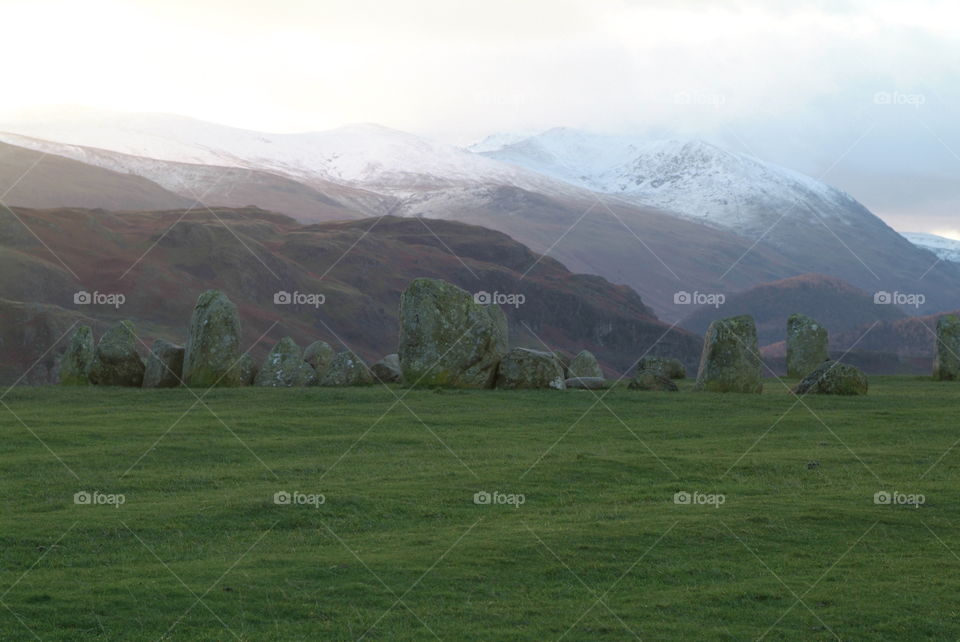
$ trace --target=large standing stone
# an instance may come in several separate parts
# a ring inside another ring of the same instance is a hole
[[[654,356],[648,356],[642,358],[639,362],[637,372],[646,371],[656,373],[669,379],[686,379],[686,369],[684,365],[680,360],[673,358]]]
[[[953,381],[960,380],[960,319],[955,315],[947,315],[939,319],[937,326],[937,345],[934,369],[934,379],[942,381]]]
[[[500,362],[496,378],[496,387],[504,389],[524,389],[551,388],[561,390],[566,388],[564,373],[562,366],[553,353],[520,348],[514,348],[507,353]]]
[[[602,370],[597,360],[591,352],[583,350],[572,360],[567,370],[567,374],[568,378],[602,378],[603,374]]]
[[[403,380],[410,385],[473,388],[489,388],[494,384],[498,364],[507,351],[507,324],[505,315],[498,305],[482,305],[475,303],[472,295],[458,287],[441,280],[418,278],[401,294],[399,356],[403,373]]]
[[[827,361],[808,374],[793,391],[797,395],[816,394],[849,395],[866,395],[868,391],[868,379],[865,373],[853,366],[839,362]]]
[[[675,392],[679,389],[676,383],[668,377],[664,375],[659,371],[639,370],[631,380],[628,385],[628,389],[647,391],[654,391]]]
[[[223,386],[227,387],[240,385],[241,370],[240,323],[236,308],[223,292],[209,289],[200,295],[193,311],[189,328],[189,336],[184,359],[183,380],[187,386],[197,387]]]
[[[762,364],[759,354],[756,326],[752,317],[746,315],[714,321],[710,326],[706,334],[695,391],[761,393],[763,385],[762,376]]]
[[[94,357],[95,348],[91,327],[82,324],[76,329],[60,362],[59,381],[60,385],[90,385],[90,371]]]
[[[137,352],[137,342],[134,325],[126,320],[107,331],[101,338],[96,348],[90,372],[90,381],[96,385],[142,387],[145,368],[143,361]]]
[[[304,385],[306,373],[303,367],[305,363],[302,358],[300,349],[291,337],[285,337],[278,341],[266,357],[255,378],[254,385],[265,387],[295,387]]]
[[[180,386],[185,348],[162,339],[155,339],[150,353],[147,359],[142,386],[146,388],[167,388]]]
[[[804,377],[829,359],[828,345],[829,339],[827,329],[810,317],[800,314],[794,314],[788,318],[786,346],[788,377]]]
[[[320,379],[319,385],[324,387],[369,385],[373,383],[373,377],[369,369],[360,357],[349,351],[343,351],[336,356],[325,373]]]
[[[316,371],[313,366],[304,361],[301,364],[303,386],[314,387],[319,385],[319,378]]]
[[[319,340],[310,344],[303,352],[303,360],[313,367],[318,377],[323,376],[335,357],[336,353],[327,342]]]
[[[400,365],[399,356],[395,354],[386,355],[386,356],[371,367],[372,374],[378,380],[383,383],[399,383],[402,378],[402,370]]]

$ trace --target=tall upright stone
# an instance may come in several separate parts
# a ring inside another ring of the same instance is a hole
[[[960,319],[955,315],[947,315],[939,319],[937,326],[937,342],[934,369],[934,379],[942,381],[953,381],[960,380]]]
[[[94,359],[95,347],[91,328],[86,325],[81,325],[76,329],[60,362],[59,379],[60,385],[90,385],[90,370]]]
[[[693,390],[700,391],[752,393],[761,393],[763,385],[762,374],[762,364],[759,354],[757,331],[753,317],[745,315],[714,321],[707,330],[696,384]]]
[[[322,377],[330,366],[337,354],[327,342],[321,340],[317,340],[310,344],[303,352],[303,360],[313,367],[318,377]]]
[[[787,372],[789,377],[803,377],[817,368],[825,361],[829,359],[829,338],[827,329],[813,319],[803,314],[794,314],[788,318],[787,327],[786,344]]]
[[[404,380],[407,384],[417,386],[443,386],[465,388],[491,388],[495,381],[498,364],[507,351],[507,324],[505,315],[498,305],[482,305],[475,302],[473,296],[461,288],[441,280],[418,278],[413,281],[401,295],[399,354]]]
[[[199,296],[190,320],[189,335],[184,358],[183,379],[185,384],[192,387],[237,386],[241,384],[240,343],[241,330],[237,309],[224,293],[216,290],[207,290]]]
[[[126,319],[107,331],[101,338],[95,350],[90,372],[90,381],[96,385],[138,387],[142,386],[145,369],[144,363],[137,351],[137,342],[134,325]]]
[[[154,340],[150,354],[147,359],[143,382],[143,388],[166,388],[180,386],[185,348],[159,338]]]

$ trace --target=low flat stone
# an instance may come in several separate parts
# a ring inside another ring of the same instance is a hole
[[[678,386],[670,379],[656,371],[651,371],[641,370],[635,375],[628,385],[628,389],[647,391],[653,391],[676,392],[679,390]]]
[[[609,388],[607,381],[604,377],[572,377],[565,380],[565,386],[569,389],[579,389],[594,390]]]

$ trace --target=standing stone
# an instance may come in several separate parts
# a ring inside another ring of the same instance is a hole
[[[186,385],[193,387],[210,387],[214,385],[228,387],[240,385],[241,363],[240,337],[241,332],[237,309],[224,293],[216,290],[207,290],[199,296],[190,321],[189,334],[184,360],[183,379]]]
[[[146,388],[168,388],[180,386],[185,348],[162,339],[155,339],[150,353],[147,359],[142,386]]]
[[[304,385],[306,372],[303,367],[305,363],[302,358],[300,349],[291,337],[285,337],[278,341],[266,357],[255,378],[254,385],[264,387],[295,387]]]
[[[562,366],[553,353],[520,348],[514,348],[505,355],[500,363],[496,378],[496,387],[503,389],[526,389],[549,388],[561,390],[567,389]]]
[[[947,315],[939,319],[937,326],[937,345],[934,368],[934,379],[942,381],[953,381],[960,380],[960,319],[955,315]]]
[[[628,388],[635,390],[675,392],[679,390],[678,386],[669,378],[659,371],[639,370],[628,384]]]
[[[369,385],[373,383],[373,377],[369,369],[360,357],[349,351],[345,351],[336,355],[330,366],[320,379],[319,385],[324,387]]]
[[[399,383],[403,377],[398,354],[391,354],[386,356],[371,367],[372,374],[378,380],[383,383]]]
[[[638,366],[638,372],[645,371],[656,373],[669,379],[686,379],[686,369],[683,363],[679,359],[654,356],[647,356],[640,360]]]
[[[90,381],[97,385],[116,386],[141,387],[143,382],[145,366],[136,349],[137,342],[134,325],[126,320],[107,331],[101,338],[96,348],[90,371]]]
[[[827,361],[808,374],[793,391],[796,395],[817,394],[848,395],[866,395],[868,391],[868,379],[865,373],[853,366],[839,362]]]
[[[567,374],[568,378],[603,378],[603,373],[599,364],[593,354],[587,350],[583,350],[572,360],[568,368]]]
[[[472,295],[460,288],[442,280],[419,278],[414,280],[401,295],[399,355],[404,381],[413,386],[445,386],[465,388],[491,388],[495,380],[498,364],[507,351],[507,324],[505,315],[498,305],[481,305],[475,302]]]
[[[745,315],[714,321],[709,327],[705,337],[704,347],[699,368],[695,391],[761,393],[763,385],[762,376],[762,364],[759,354],[756,326],[752,317]]]
[[[786,344],[788,377],[804,377],[829,359],[828,345],[829,339],[827,329],[810,317],[800,314],[794,314],[788,318]]]
[[[94,357],[95,347],[91,327],[81,324],[72,335],[69,345],[60,362],[59,379],[60,385],[87,385],[91,384],[89,376]]]
[[[301,364],[302,386],[314,387],[319,385],[319,378],[316,371],[313,366],[304,361]]]
[[[255,380],[258,369],[252,356],[248,353],[244,353],[241,357],[240,362],[240,386],[252,386]]]
[[[335,351],[326,342],[318,340],[310,344],[303,352],[303,360],[313,367],[318,377],[322,377],[332,362],[336,355]]]
[[[558,350],[553,352],[554,355],[563,369],[565,378],[570,378],[574,375],[570,375],[570,367],[574,357],[569,353],[563,350]]]

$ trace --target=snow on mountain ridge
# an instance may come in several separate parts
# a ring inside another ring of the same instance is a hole
[[[918,247],[931,251],[939,258],[943,260],[960,263],[960,241],[955,240],[932,234],[920,233],[902,233],[905,238]]]

